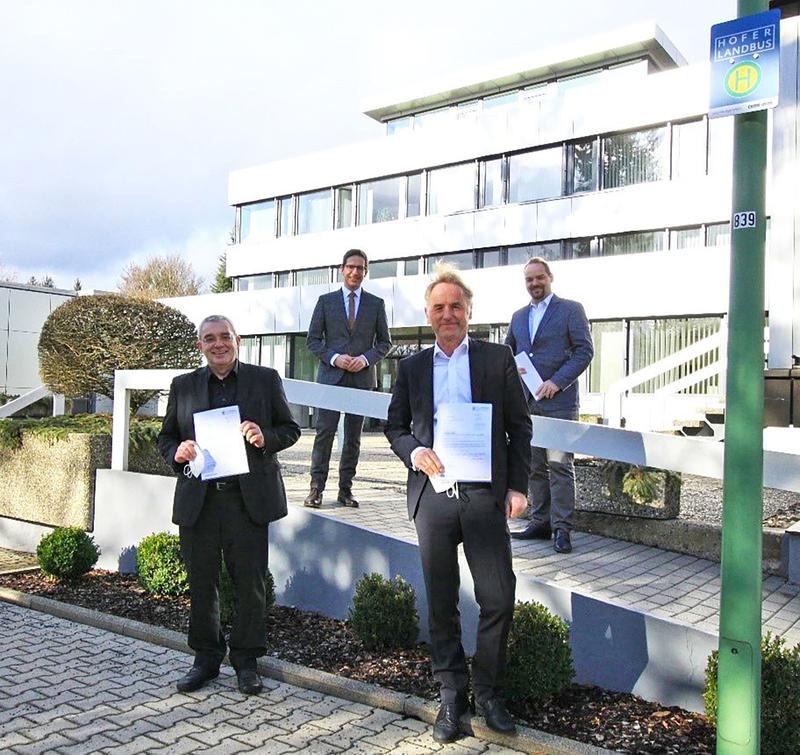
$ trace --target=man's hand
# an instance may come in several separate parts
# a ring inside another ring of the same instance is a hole
[[[240,430],[246,441],[258,449],[263,448],[265,442],[263,434],[260,427],[254,422],[247,420],[241,423]]]
[[[514,490],[509,489],[506,494],[505,500],[506,518],[518,518],[523,512],[527,505],[527,499],[524,494]]]
[[[425,448],[415,455],[414,464],[418,470],[430,477],[444,473],[444,467],[436,453],[431,449]]]
[[[555,383],[550,380],[545,380],[536,392],[536,396],[540,399],[551,399],[560,389]]]
[[[334,365],[339,368],[348,371],[352,371],[350,366],[353,359],[350,355],[342,354],[335,359]]]
[[[194,440],[185,440],[179,444],[174,455],[174,459],[176,463],[183,464],[188,462],[196,458],[199,447]]]
[[[362,356],[355,356],[353,357],[349,357],[350,361],[349,365],[346,369],[350,372],[355,373],[367,368],[368,364],[366,359]]]

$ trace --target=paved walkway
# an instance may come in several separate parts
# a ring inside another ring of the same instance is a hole
[[[232,668],[224,667],[219,678],[198,691],[187,695],[175,691],[175,681],[190,665],[190,656],[180,652],[0,602],[0,752],[23,755],[29,753],[111,753],[118,755],[149,753],[338,753],[429,753],[444,749],[432,739],[430,726],[418,720],[264,678],[265,691],[259,696],[246,697],[238,692]],[[445,749],[449,753],[513,752],[468,736]]]
[[[574,551],[567,555],[555,554],[550,543],[543,541],[512,541],[516,572],[647,612],[685,622],[707,631],[717,632],[720,589],[720,568],[718,563],[704,559],[595,535],[577,532],[572,535]],[[416,531],[407,518],[405,499],[405,468],[391,451],[382,435],[369,433],[362,439],[362,455],[353,492],[362,505],[356,510],[342,507],[335,503],[337,487],[336,460],[332,459],[332,473],[323,501],[321,513],[416,543]],[[763,628],[784,636],[791,645],[800,643],[800,595],[797,587],[789,585],[780,577],[770,576],[763,581]],[[297,444],[280,455],[286,468],[285,479],[290,504],[301,505],[309,486],[308,468],[313,440],[313,434],[305,432]],[[511,529],[523,529],[525,522],[511,521]]]

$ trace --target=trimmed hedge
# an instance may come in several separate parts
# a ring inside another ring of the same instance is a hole
[[[76,578],[89,571],[97,562],[100,552],[93,539],[82,529],[78,527],[59,527],[43,537],[37,547],[37,557],[39,565],[43,573],[53,578],[66,580]]]
[[[413,587],[398,576],[393,580],[387,580],[377,573],[362,576],[356,586],[354,596],[348,615],[351,630],[367,649],[398,648],[412,647],[416,641],[419,630],[419,620],[415,605],[415,593]]]

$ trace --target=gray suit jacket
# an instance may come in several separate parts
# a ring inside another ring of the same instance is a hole
[[[307,347],[320,361],[316,382],[329,385],[338,385],[346,374],[352,374],[352,386],[370,390],[377,386],[375,364],[389,352],[391,344],[384,301],[362,289],[356,320],[352,332],[349,328],[341,288],[319,297],[312,316],[307,335]],[[364,355],[369,363],[368,368],[357,373],[348,373],[330,364],[331,357],[336,353],[354,356]]]
[[[538,409],[543,412],[554,411],[577,410],[579,406],[577,378],[586,370],[594,354],[589,322],[581,304],[575,301],[560,298],[554,294],[539,325],[532,345],[529,333],[529,304],[514,312],[505,341],[515,354],[526,351],[542,379],[554,382],[561,389],[550,399],[544,399],[538,402]]]

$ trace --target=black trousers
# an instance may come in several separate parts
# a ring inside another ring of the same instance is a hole
[[[332,446],[341,413],[337,411],[319,408],[317,416],[316,433],[312,451],[311,466],[311,487],[316,487],[321,493],[325,488],[328,476]],[[345,493],[351,493],[360,451],[360,444],[364,417],[359,415],[345,414],[344,427],[344,442],[341,451],[339,467],[339,490]],[[343,387],[351,387],[352,378],[348,373],[339,385]]]
[[[476,649],[472,665],[474,694],[477,700],[482,702],[498,693],[505,667],[507,639],[513,617],[516,579],[513,572],[510,539],[505,514],[488,487],[479,489],[465,486],[458,499],[448,498],[445,493],[437,494],[428,482],[423,491],[415,519],[428,603],[428,615],[434,677],[440,685],[442,702],[452,702],[468,690],[468,671],[461,639],[461,628],[458,600],[460,581],[457,546],[462,543],[475,588],[475,597],[480,609]]]
[[[217,667],[225,657],[227,646],[220,624],[219,607],[219,572],[223,557],[234,587],[236,610],[230,637],[230,660],[236,670],[253,666],[256,658],[266,654],[266,577],[268,557],[268,525],[257,525],[248,516],[239,490],[217,492],[211,482],[198,520],[193,527],[180,527],[181,552],[189,578],[191,604],[188,643],[195,652],[195,662]]]

